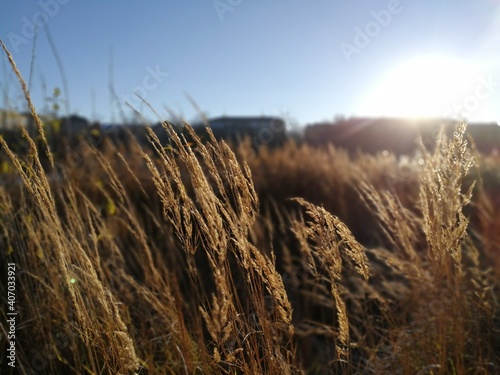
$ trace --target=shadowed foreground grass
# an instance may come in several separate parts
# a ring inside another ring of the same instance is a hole
[[[495,372],[499,371],[498,252],[499,221],[492,196],[481,180],[473,184],[475,159],[464,136],[465,126],[461,124],[450,141],[442,134],[434,151],[421,150],[420,154],[402,161],[390,156],[360,156],[354,160],[338,149],[318,150],[290,143],[279,150],[261,149],[247,166],[244,151],[236,154],[224,143],[213,139],[203,144],[192,131],[193,145],[186,144],[165,124],[175,147],[164,148],[151,131],[152,151],[132,142],[125,148],[105,140],[99,150],[87,143],[80,146],[86,156],[78,167],[56,158],[54,168],[41,166],[46,159],[26,133],[28,153],[18,155],[0,138],[5,154],[4,185],[0,187],[1,254],[4,269],[8,261],[16,264],[16,337],[17,373],[133,374],[224,373],[230,374],[345,373],[459,374]],[[8,330],[6,310],[2,310],[2,330]],[[2,373],[9,373],[6,359],[2,355]],[[1,349],[5,353],[9,342],[2,336]],[[7,295],[6,284],[2,283],[1,295]],[[486,157],[480,164],[495,163]]]
[[[360,155],[354,159],[334,148],[322,150],[292,143],[273,150],[262,148],[250,159],[245,144],[232,148],[210,135],[205,143],[186,125],[192,144],[185,143],[167,123],[165,129],[173,144],[166,148],[151,130],[148,149],[135,142],[115,144],[104,137],[98,147],[84,140],[71,150],[54,156],[25,86],[23,87],[41,138],[36,143],[25,131],[15,150],[1,137],[0,254],[3,270],[9,262],[16,265],[16,369],[10,368],[6,354],[9,342],[3,333],[0,340],[2,374],[371,374],[487,374],[500,372],[499,255],[498,158],[475,155],[465,136],[465,124],[458,125],[451,140],[441,133],[432,152],[422,146],[418,154],[399,159],[391,155]],[[1,310],[1,332],[9,332],[7,308]],[[3,276],[0,294],[7,297],[7,277]]]

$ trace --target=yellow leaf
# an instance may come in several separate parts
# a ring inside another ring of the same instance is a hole
[[[14,250],[12,246],[10,244],[7,249],[7,255],[11,255],[12,254]]]
[[[3,161],[1,164],[1,166],[0,170],[2,174],[6,174],[10,172],[10,167],[7,161]]]
[[[58,134],[60,132],[61,128],[61,121],[60,119],[56,119],[54,120],[53,120],[51,125],[52,125],[53,130],[55,134]]]
[[[106,206],[106,211],[108,215],[115,215],[116,213],[116,206],[113,200],[112,199],[108,199]]]

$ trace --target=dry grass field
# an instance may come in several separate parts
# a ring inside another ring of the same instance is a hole
[[[467,138],[465,124],[458,124],[452,138],[439,134],[435,150],[420,149],[417,154],[400,159],[390,154],[350,156],[339,148],[319,149],[290,142],[277,149],[260,148],[254,158],[247,158],[245,144],[232,147],[209,136],[205,143],[186,125],[193,143],[189,145],[165,123],[172,145],[166,148],[150,131],[151,148],[135,142],[115,144],[103,136],[98,144],[84,140],[65,153],[50,148],[40,123],[39,133],[32,137],[25,132],[16,149],[1,137],[0,252],[3,272],[0,294],[6,300],[6,264],[16,264],[16,370],[7,366],[7,308],[1,308],[1,374],[500,374],[500,257],[500,215],[499,211],[500,161],[498,157],[478,155]]]

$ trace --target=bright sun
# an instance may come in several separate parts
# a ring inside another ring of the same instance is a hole
[[[381,78],[367,94],[357,108],[357,112],[363,115],[399,117],[448,117],[450,112],[464,101],[476,89],[482,70],[479,65],[445,56],[432,55],[413,59],[391,69],[388,74]]]

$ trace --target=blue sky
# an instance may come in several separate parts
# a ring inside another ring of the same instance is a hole
[[[63,90],[62,99],[69,97],[70,111],[103,122],[121,120],[116,105],[110,98],[110,56],[113,55],[113,84],[116,96],[122,103],[128,100],[149,119],[156,118],[136,97],[133,92],[141,94],[164,117],[169,117],[167,109],[190,120],[197,115],[185,94],[190,95],[209,116],[230,115],[282,115],[303,124],[332,119],[337,115],[354,116],[421,116],[462,115],[471,120],[500,121],[500,0],[358,0],[354,1],[320,0],[200,0],[136,1],[56,0],[20,1],[0,0],[0,37],[9,49],[26,80],[30,75],[30,66],[34,56],[31,90],[35,104],[42,112],[45,104],[43,82],[47,96],[57,87],[63,89],[61,74],[43,28],[48,27],[67,77],[68,93]],[[23,108],[19,87],[3,54],[0,58],[1,107]],[[40,24],[33,52],[32,24]],[[125,107],[127,117],[131,111]]]

